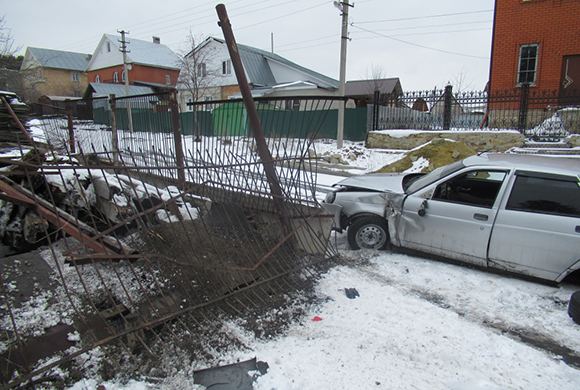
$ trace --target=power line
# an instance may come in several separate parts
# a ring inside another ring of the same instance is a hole
[[[480,28],[479,29],[475,29],[453,30],[445,31],[429,32],[425,32],[411,33],[403,34],[389,35],[388,37],[392,38],[395,37],[407,36],[428,35],[442,34],[455,33],[469,32],[478,31],[488,31],[491,29],[487,28]],[[375,36],[377,37],[372,37],[366,39],[379,38],[384,37],[382,36]],[[365,39],[364,37],[362,38],[358,38],[361,39]]]
[[[461,56],[466,57],[482,59],[489,60],[489,58],[485,57],[471,55],[453,52],[445,50],[439,49],[434,48],[406,41],[386,35],[360,27],[353,23],[352,26],[366,32],[380,36],[389,39],[399,42],[429,50],[435,51],[443,53]]]
[[[485,24],[487,24],[492,23],[492,19],[487,21],[483,21],[467,22],[457,23],[437,24],[422,26],[397,27],[392,28],[375,30],[376,31],[390,31],[397,30],[395,31],[405,30],[420,29],[440,27],[458,26],[462,25]]]
[[[442,14],[422,16],[402,18],[390,19],[372,21],[368,21],[356,22],[359,24],[377,23],[402,21],[413,20],[424,19],[435,18],[453,16],[482,13],[489,12],[493,12],[493,8],[492,10],[469,11],[465,12],[455,13]]]
[[[301,10],[293,12],[289,14],[259,22],[254,24],[241,27],[236,29],[237,30],[241,30],[247,28],[252,27],[272,21],[280,19],[291,16],[319,7],[323,5],[327,5],[328,3],[329,2],[325,1],[324,2],[314,6]]]

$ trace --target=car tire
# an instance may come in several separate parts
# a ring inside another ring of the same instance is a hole
[[[568,307],[568,313],[571,318],[578,324],[580,324],[580,291],[577,291],[572,294]]]
[[[350,247],[354,250],[363,249],[385,249],[389,241],[388,230],[388,225],[386,220],[377,216],[364,216],[354,220],[349,227],[347,234]]]

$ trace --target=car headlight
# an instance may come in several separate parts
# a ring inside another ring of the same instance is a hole
[[[336,192],[334,191],[330,191],[326,196],[324,202],[329,204],[333,203],[336,197]]]

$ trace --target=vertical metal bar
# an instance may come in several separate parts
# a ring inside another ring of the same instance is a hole
[[[117,130],[116,109],[116,105],[115,94],[110,94],[109,102],[111,111],[110,117],[111,133],[111,138],[113,157],[113,161],[114,165],[118,165],[119,155],[118,134]]]
[[[518,124],[518,129],[521,133],[526,129],[527,125],[527,118],[529,98],[529,84],[525,83],[521,87],[520,105],[519,109]]]
[[[448,131],[451,125],[452,113],[452,86],[448,84],[445,88],[444,95],[444,106],[443,129]]]
[[[276,206],[282,217],[284,229],[290,229],[285,233],[291,232],[289,220],[284,221],[287,217],[284,203],[282,190],[273,164],[272,157],[268,148],[257,113],[255,105],[245,73],[241,59],[225,6],[222,4],[217,4],[216,9],[220,20],[219,24],[223,31],[240,89],[253,133],[269,184]]]
[[[379,117],[380,95],[380,90],[376,90],[374,91],[373,102],[373,115],[372,130],[380,130],[378,129]]]
[[[179,114],[177,99],[177,90],[173,89],[170,94],[170,104],[172,125],[175,147],[176,163],[178,167],[178,188],[182,191],[185,187],[185,166],[182,139],[180,131]]]
[[[75,153],[75,141],[74,134],[73,119],[72,104],[69,98],[65,100],[66,106],[67,124],[69,136],[69,143],[71,155]]]

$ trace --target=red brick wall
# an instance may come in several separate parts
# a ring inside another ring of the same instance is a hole
[[[538,43],[539,49],[536,83],[535,90],[559,90],[563,56],[580,54],[580,0],[496,0],[496,7],[490,76],[490,90],[512,89],[516,86],[520,45]]]
[[[132,64],[132,68],[129,72],[129,80],[135,80],[162,84],[166,84],[166,75],[170,75],[171,84],[175,85],[179,74],[179,70],[162,69],[135,64]],[[123,68],[122,64],[117,66],[96,70],[88,72],[88,82],[94,82],[97,74],[100,78],[100,82],[112,83],[114,72],[118,72],[119,78],[119,83],[122,83],[122,76]]]

